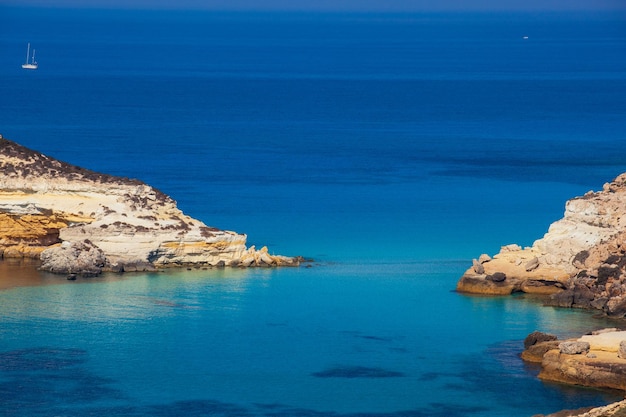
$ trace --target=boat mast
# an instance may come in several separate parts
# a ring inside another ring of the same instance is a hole
[[[30,53],[30,43],[28,43],[27,50],[26,60],[26,64],[28,64],[29,57]]]

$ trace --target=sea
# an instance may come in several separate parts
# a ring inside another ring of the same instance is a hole
[[[165,270],[153,273],[110,274],[74,280],[38,272],[32,265],[4,259],[0,268],[0,416],[447,417],[519,417],[604,404],[623,398],[623,393],[562,385],[538,380],[538,368],[520,361],[525,336],[536,330],[571,338],[599,328],[626,326],[586,311],[546,307],[542,300],[521,294],[502,297],[469,296],[454,291],[458,279],[481,253],[494,254],[505,244],[533,245],[564,212],[565,201],[601,187],[626,169],[626,14],[585,12],[413,13],[232,12],[177,10],[52,9],[0,6],[0,132],[3,137],[66,162],[100,172],[139,179],[173,197],[182,211],[212,226],[247,234],[249,245],[267,246],[271,253],[310,258],[312,263],[295,268]],[[21,69],[29,42],[39,66],[36,71]]]

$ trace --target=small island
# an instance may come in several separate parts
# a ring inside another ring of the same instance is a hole
[[[133,271],[148,271],[169,267],[255,267],[298,266],[303,258],[270,254],[267,248],[246,247],[246,235],[214,228],[184,214],[173,199],[156,189],[138,180],[102,174],[63,162],[27,148],[4,138],[0,138],[0,168],[4,174],[0,177],[0,255],[4,258],[32,258],[41,260],[41,269],[55,273],[73,275],[97,275],[104,271],[124,272]]]

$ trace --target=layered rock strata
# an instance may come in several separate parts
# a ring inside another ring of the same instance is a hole
[[[612,317],[626,317],[626,174],[622,174],[613,181],[604,185],[600,192],[589,192],[583,196],[571,199],[566,204],[564,217],[551,225],[547,233],[530,247],[522,248],[515,244],[503,246],[498,254],[492,257],[484,255],[473,261],[473,265],[466,271],[457,284],[457,291],[469,293],[499,295],[521,292],[550,295],[551,303],[558,306],[597,309]]]
[[[301,259],[270,254],[266,247],[259,250],[246,246],[246,235],[211,227],[184,214],[170,197],[140,181],[101,174],[62,162],[4,139],[0,139],[0,252],[3,257],[41,258],[43,269],[59,273],[77,273],[96,274],[104,270],[121,271],[144,270],[169,266],[297,266]]]

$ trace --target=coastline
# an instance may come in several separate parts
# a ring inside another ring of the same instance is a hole
[[[1,293],[2,355],[27,352],[18,358],[41,360],[48,368],[2,372],[8,408],[25,417],[55,414],[171,414],[387,415],[521,417],[618,401],[595,390],[543,383],[517,359],[524,337],[536,328],[568,338],[595,328],[594,312],[547,307],[528,293],[505,297],[460,296],[451,289],[479,250],[491,254],[510,241],[527,246],[561,215],[564,200],[595,188],[625,168],[620,152],[624,127],[624,55],[613,53],[624,25],[618,17],[552,16],[435,15],[317,16],[284,17],[216,14],[158,15],[82,12],[77,9],[55,25],[64,12],[17,13],[4,23],[22,51],[18,35],[27,29],[43,56],[39,72],[22,72],[16,64],[5,65],[4,97],[10,98],[2,133],[44,153],[98,171],[143,180],[175,198],[185,213],[212,225],[247,233],[252,243],[279,253],[329,258],[338,264],[309,269],[232,268],[188,271],[183,267],[156,273],[109,273],[68,282],[65,275],[37,276]],[[316,378],[333,365],[348,365],[406,373],[406,378]],[[77,63],[76,32],[95,53]],[[55,351],[55,355],[30,350],[38,347]]]
[[[107,272],[147,272],[169,267],[258,267],[299,266],[304,258],[272,254],[266,246],[259,249],[247,245],[247,235],[212,227],[183,213],[172,198],[158,190],[138,180],[103,174],[63,162],[0,137],[0,166],[6,174],[0,178],[0,252],[3,258],[37,258],[41,260],[41,269],[58,274],[92,276]]]
[[[594,311],[608,318],[620,321],[619,327],[626,325],[626,241],[626,212],[622,202],[626,192],[626,174],[622,173],[598,191],[591,191],[566,201],[564,217],[550,225],[545,235],[528,247],[510,244],[501,247],[500,252],[492,256],[484,254],[472,260],[472,265],[458,280],[456,290],[461,293],[489,296],[508,296],[518,292],[545,297],[545,305],[560,308],[575,308]],[[626,394],[626,331],[613,328],[594,331],[577,339],[560,341],[553,335],[542,333],[543,329],[530,334],[524,342],[525,349],[520,356],[525,362],[540,363],[542,368],[537,378],[564,384],[615,390]],[[623,404],[618,402],[597,410],[571,411],[564,410],[549,416],[579,416],[592,417],[622,415]],[[599,343],[603,337],[610,340]]]
[[[501,247],[500,252],[492,256],[484,253],[472,261],[472,265],[457,282],[457,291],[478,294],[505,295],[520,292],[531,294],[541,294],[550,296],[550,304],[555,306],[596,310],[609,317],[626,318],[626,221],[626,210],[623,205],[623,199],[626,194],[626,174],[622,173],[609,183],[605,183],[600,191],[590,191],[583,195],[571,198],[566,203],[563,217],[549,225],[548,231],[529,247],[522,247],[516,244],[509,244]]]

